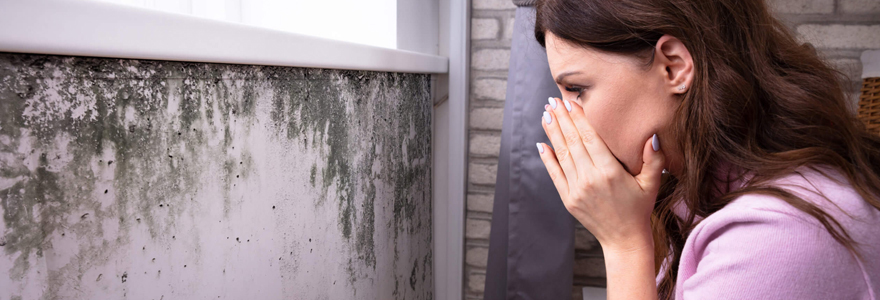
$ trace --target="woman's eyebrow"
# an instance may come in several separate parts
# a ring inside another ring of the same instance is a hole
[[[566,77],[572,75],[579,74],[582,72],[578,71],[566,71],[568,72],[564,72],[558,75],[557,76],[555,80],[557,84],[562,84],[562,80]]]

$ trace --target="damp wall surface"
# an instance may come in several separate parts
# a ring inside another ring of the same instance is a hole
[[[53,56],[0,53],[0,258],[0,300],[27,299],[429,299],[433,298],[431,216],[431,103],[429,75],[396,73]]]

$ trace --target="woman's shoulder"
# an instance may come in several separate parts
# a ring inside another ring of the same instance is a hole
[[[679,279],[692,286],[683,286],[684,290],[695,291],[696,287],[733,288],[759,285],[766,289],[761,295],[775,295],[774,284],[789,284],[791,280],[799,280],[805,286],[822,287],[818,291],[838,290],[845,286],[861,293],[870,293],[868,282],[880,283],[880,260],[867,254],[868,261],[860,262],[842,245],[815,218],[777,197],[763,194],[746,194],[736,199],[720,210],[704,218],[690,233],[684,247],[680,266]],[[880,235],[871,232],[880,227],[880,211],[867,204],[843,178],[830,169],[804,168],[794,174],[774,180],[772,185],[786,190],[815,205],[837,220],[855,242],[862,244],[862,253],[878,253],[880,249]],[[828,278],[840,278],[839,284],[828,282]],[[815,294],[804,299],[816,299]],[[853,294],[854,299],[865,299]],[[717,275],[726,279],[711,278]],[[841,295],[825,295],[833,298]],[[723,280],[734,280],[730,284]],[[814,270],[822,270],[820,275]]]
[[[835,170],[827,167],[803,167],[791,174],[771,181],[769,185],[785,190],[812,204],[833,218],[855,238],[862,233],[869,233],[880,226],[880,211],[867,202],[852,186],[845,177]],[[701,220],[692,233],[716,230],[734,223],[763,224],[768,227],[772,224],[784,224],[786,230],[802,229],[811,230],[818,228],[825,229],[822,223],[810,214],[796,207],[784,199],[773,195],[753,193],[740,196],[721,209]],[[877,239],[880,243],[880,235],[870,234]]]
[[[845,227],[880,223],[880,210],[876,209],[863,198],[840,172],[830,167],[818,166],[811,167],[801,167],[791,174],[773,180],[767,184],[787,191],[803,200],[812,204],[834,218]],[[752,193],[743,195],[737,198],[720,210],[706,218],[706,222],[717,219],[733,220],[744,217],[749,218],[772,217],[789,219],[804,226],[811,225],[820,226],[819,221],[809,214],[789,203],[785,199],[772,195]]]

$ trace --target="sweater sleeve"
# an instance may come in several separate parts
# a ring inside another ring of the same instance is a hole
[[[680,275],[678,286],[682,290],[675,292],[681,299],[864,299],[864,295],[857,294],[865,289],[865,280],[858,263],[848,250],[840,244],[813,218],[807,214],[799,215],[795,212],[750,207],[728,210],[722,214],[709,217],[692,232],[693,241],[685,249],[690,255],[682,255],[681,267],[690,270]]]

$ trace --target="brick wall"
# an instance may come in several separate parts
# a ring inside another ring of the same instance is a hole
[[[509,0],[472,0],[471,39],[471,80],[469,139],[469,158],[465,253],[465,295],[467,299],[481,299],[484,286],[494,188],[500,143],[500,134],[515,8]],[[829,63],[841,70],[851,78],[850,90],[854,92],[858,89],[861,71],[860,55],[862,51],[869,49],[880,49],[880,0],[769,0],[769,5],[799,36],[803,41],[812,43]],[[573,298],[580,299],[580,286],[603,286],[605,275],[604,264],[598,244],[589,232],[579,225],[576,232]]]
[[[465,230],[465,247],[464,288],[466,299],[482,299],[485,279],[493,198],[501,136],[502,114],[506,90],[506,83],[515,8],[510,0],[472,0],[471,25],[471,69],[468,184],[467,206]]]

